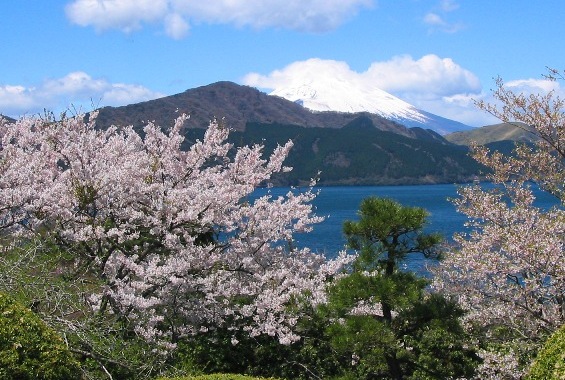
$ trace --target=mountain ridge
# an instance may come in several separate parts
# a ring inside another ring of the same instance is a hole
[[[190,119],[185,122],[185,147],[203,137],[205,129],[213,118],[223,119],[225,124],[232,129],[229,140],[235,147],[252,144],[265,145],[264,152],[270,152],[279,144],[283,144],[292,139],[294,143],[285,164],[294,168],[291,172],[275,176],[272,181],[275,186],[307,185],[313,177],[319,177],[319,185],[387,185],[449,183],[470,181],[483,169],[467,155],[468,148],[449,143],[441,134],[424,127],[408,127],[368,112],[351,113],[341,112],[314,112],[286,99],[268,95],[254,88],[229,82],[219,82],[163,98],[122,107],[105,107],[100,109],[96,123],[97,127],[104,128],[113,125],[133,125],[139,132],[149,120],[166,129],[173,124],[174,118],[182,113],[190,114]]]
[[[355,85],[347,81],[336,78],[330,78],[325,80],[311,81],[298,85],[278,88],[271,92],[270,95],[287,99],[313,111],[324,112],[342,112],[351,113],[366,112],[380,116],[408,127],[421,127],[433,130],[443,135],[452,132],[471,129],[468,125],[421,110],[387,92],[375,87],[369,88]]]
[[[190,128],[206,128],[212,119],[225,119],[229,127],[239,131],[244,130],[247,122],[257,122],[264,123],[275,122],[299,125],[306,127],[318,127],[339,128],[354,119],[356,115],[337,112],[329,113],[315,113],[285,99],[270,96],[252,87],[239,85],[227,80],[187,90],[181,93],[157,99],[119,107],[104,107],[99,110],[98,122],[107,126],[107,120],[123,120],[127,124],[139,125],[153,120],[164,127],[171,124],[174,116],[183,113],[190,115],[190,119],[186,123]],[[378,128],[404,134],[410,134],[406,127],[377,116]]]
[[[455,144],[462,145],[469,145],[473,142],[483,145],[493,143],[507,141],[517,143],[530,143],[534,142],[539,138],[532,132],[530,127],[522,123],[500,123],[498,124],[489,125],[467,131],[459,131],[443,136],[449,141]]]
[[[99,110],[97,124],[103,128],[112,125],[132,125],[137,128],[142,128],[149,120],[164,127],[172,125],[175,117],[183,113],[191,116],[185,124],[187,128],[206,128],[212,119],[224,119],[229,128],[239,131],[244,131],[247,123],[276,123],[288,125],[299,125],[305,127],[341,128],[362,114],[369,117],[377,129],[391,132],[414,138],[423,134],[421,130],[415,131],[404,125],[376,114],[365,112],[350,113],[333,111],[317,112],[309,110],[296,103],[280,97],[269,95],[255,88],[226,81],[222,81],[186,90],[181,93],[139,103],[118,107],[104,107]],[[437,140],[437,133],[423,125],[417,126]]]
[[[7,121],[7,123],[14,123],[16,120],[10,117],[6,116],[2,114],[0,114],[0,119],[3,119]]]
[[[290,140],[295,143],[284,163],[294,169],[290,172],[276,175],[270,180],[273,186],[307,186],[312,178],[318,178],[318,186],[345,185],[393,185],[455,183],[471,182],[484,168],[471,158],[466,147],[446,143],[430,138],[413,138],[375,128],[369,117],[361,115],[342,128],[303,127],[295,125],[249,123],[244,131],[233,131],[228,138],[235,146],[263,144],[265,154]],[[188,144],[202,138],[205,130],[193,128],[185,131]]]

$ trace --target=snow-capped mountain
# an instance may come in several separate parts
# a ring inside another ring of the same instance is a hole
[[[468,125],[433,114],[416,108],[410,104],[378,88],[367,89],[363,86],[358,86],[339,79],[334,79],[329,81],[304,83],[294,87],[283,87],[272,91],[270,95],[281,97],[299,104],[313,111],[333,111],[349,113],[365,112],[372,113],[397,122],[408,127],[419,127],[433,130],[443,135],[453,132],[471,129]]]

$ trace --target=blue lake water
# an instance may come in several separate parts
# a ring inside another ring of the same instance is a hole
[[[454,205],[448,199],[456,198],[458,185],[450,184],[435,185],[391,186],[347,186],[325,187],[319,188],[320,193],[313,203],[317,215],[327,217],[323,222],[314,226],[314,230],[307,234],[300,234],[296,236],[296,244],[300,247],[308,247],[314,251],[322,253],[329,258],[335,256],[337,252],[343,249],[346,241],[342,232],[342,225],[345,220],[357,220],[357,211],[362,200],[370,196],[374,196],[391,198],[406,206],[415,206],[424,208],[430,213],[429,224],[425,231],[432,232],[440,232],[448,242],[455,232],[465,231],[464,223],[468,220],[466,216],[457,212]],[[413,255],[408,258],[405,265],[410,269],[418,272],[422,270],[425,264],[425,259],[419,255]],[[538,193],[538,200],[537,205],[548,207],[556,203],[555,199],[544,193]],[[258,189],[255,194],[261,195],[268,191],[275,195],[284,195],[291,189],[287,188],[273,188],[271,189]]]

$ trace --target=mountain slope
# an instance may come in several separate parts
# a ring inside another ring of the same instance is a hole
[[[190,128],[205,128],[213,118],[223,119],[230,128],[241,131],[245,129],[247,123],[278,123],[286,125],[298,125],[306,127],[340,128],[355,119],[359,114],[336,112],[313,112],[297,104],[282,98],[268,95],[252,87],[238,85],[231,82],[219,82],[188,90],[182,93],[153,100],[121,107],[105,107],[99,110],[97,122],[101,127],[106,127],[112,124],[121,125],[133,125],[140,128],[148,121],[153,121],[162,126],[170,126],[175,118],[183,112],[191,116],[186,125]],[[378,129],[401,134],[410,137],[416,137],[409,128],[375,114],[367,115]]]
[[[293,87],[280,87],[269,94],[273,96],[281,97],[301,105],[310,110],[321,112],[333,111],[349,113],[366,112],[378,115],[387,119],[395,121],[408,127],[420,127],[433,130],[438,133],[445,134],[457,131],[470,129],[470,126],[420,110],[406,102],[384,91],[377,88],[366,89],[365,87],[356,85],[347,81],[329,77],[327,80],[306,83]]]
[[[471,130],[455,132],[444,136],[446,140],[459,145],[470,145],[472,141],[482,145],[503,141],[520,142],[528,143],[536,140],[536,136],[532,133],[528,131],[528,126],[521,124],[500,123],[498,124],[476,128]]]
[[[318,177],[320,185],[397,185],[414,184],[457,183],[470,181],[484,169],[468,155],[468,148],[429,139],[416,139],[376,129],[369,117],[360,116],[342,128],[308,128],[292,125],[249,123],[244,131],[235,131],[230,136],[230,141],[236,145],[265,144],[265,153],[271,152],[277,145],[292,140],[294,144],[284,165],[294,167],[291,172],[275,176],[272,181],[275,186],[306,185],[311,178]],[[204,129],[189,129],[186,136],[190,142],[202,137]]]
[[[0,118],[3,119],[4,119],[9,123],[14,123],[15,121],[16,120],[7,116],[5,116],[1,114],[0,113]]]
[[[202,137],[211,118],[224,118],[226,125],[234,129],[229,140],[236,146],[259,143],[265,146],[265,153],[271,152],[277,145],[292,140],[294,145],[285,164],[294,167],[293,171],[272,179],[275,185],[298,185],[306,183],[321,171],[320,184],[326,185],[345,184],[363,184],[367,185],[443,183],[464,182],[473,178],[482,168],[467,155],[468,148],[450,143],[437,133],[421,127],[409,128],[375,114],[366,113],[314,112],[283,98],[268,95],[253,88],[228,82],[220,82],[189,90],[180,94],[122,107],[107,107],[100,109],[96,125],[102,128],[112,125],[133,125],[138,131],[150,120],[165,128],[171,125],[175,117],[182,113],[191,114],[185,132],[187,146]]]

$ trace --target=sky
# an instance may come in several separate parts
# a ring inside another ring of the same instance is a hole
[[[174,94],[220,81],[230,81],[255,87],[268,93],[278,88],[303,81],[337,78],[350,81],[356,86],[380,88],[424,110],[476,127],[497,122],[491,116],[476,108],[475,100],[492,101],[491,93],[497,77],[502,78],[507,86],[530,93],[565,92],[559,82],[548,83],[544,78],[548,68],[565,70],[565,0],[559,0],[137,0],[4,0],[0,5],[0,114],[16,118],[51,111],[57,114],[63,111],[86,112],[98,107],[126,105]]]

